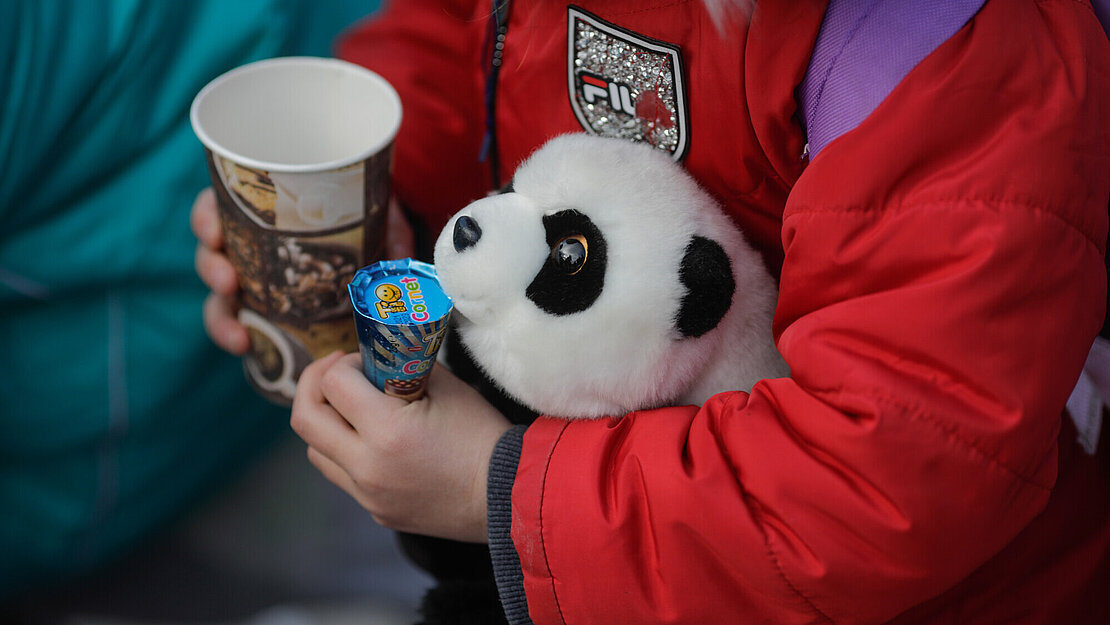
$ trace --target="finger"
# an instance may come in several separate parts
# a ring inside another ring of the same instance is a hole
[[[445,366],[441,366],[438,364],[432,368],[427,384],[427,395],[432,396],[442,393],[449,393],[455,391],[461,387],[472,388],[455,375],[451,369]]]
[[[205,331],[214,343],[222,349],[234,355],[240,356],[246,353],[250,346],[250,339],[246,329],[237,319],[237,306],[233,298],[210,293],[203,304],[202,314]]]
[[[222,235],[216,199],[214,190],[210,187],[201,191],[197,196],[194,202],[190,217],[191,226],[194,234],[201,244],[211,249],[221,249],[223,245]]]
[[[387,246],[386,253],[388,258],[395,259],[410,257],[414,254],[415,236],[412,228],[401,208],[398,200],[394,196],[389,203],[386,220],[386,236]]]
[[[320,381],[323,374],[343,353],[335,352],[320,359],[306,367],[299,378],[292,408],[290,423],[295,432],[307,443],[342,466],[352,458],[357,457],[358,436],[345,417],[336,410],[323,396],[320,389]]]
[[[343,468],[321,451],[309,445],[307,449],[307,457],[310,463],[330,482],[340,488],[365,508],[369,509],[369,502],[364,496],[355,482]]]
[[[345,355],[340,350],[336,350],[318,359],[307,365],[298,378],[297,392],[294,401],[294,407],[298,401],[313,403],[325,403],[326,401],[320,389],[320,381],[325,372],[330,368],[332,364]]]
[[[237,292],[239,286],[236,273],[229,259],[222,254],[206,247],[198,243],[195,254],[195,271],[209,289],[216,293],[223,295],[231,295]]]
[[[401,399],[385,395],[368,381],[363,371],[360,354],[354,353],[341,358],[330,367],[321,381],[321,389],[326,399],[337,411],[346,416],[354,428],[361,431],[373,427],[373,415],[390,413],[405,407],[409,403]]]

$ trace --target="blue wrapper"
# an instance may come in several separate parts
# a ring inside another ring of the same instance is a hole
[[[358,270],[348,287],[352,303],[364,373],[372,383],[386,394],[412,401],[423,396],[425,382],[444,338],[452,308],[451,300],[442,290],[433,265],[411,259],[377,262]]]

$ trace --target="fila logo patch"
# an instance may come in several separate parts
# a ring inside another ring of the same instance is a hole
[[[569,6],[568,11],[568,90],[575,115],[584,129],[593,134],[645,142],[670,153],[675,160],[683,159],[688,147],[688,115],[683,70],[678,46],[645,37],[606,22],[576,6]]]
[[[631,115],[635,115],[635,109],[631,100],[631,88],[627,85],[609,81],[602,77],[584,72],[580,75],[583,96],[588,105],[594,105],[599,97],[608,99],[610,108],[617,112],[621,112]]]

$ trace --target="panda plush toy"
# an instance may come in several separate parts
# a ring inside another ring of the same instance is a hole
[[[503,192],[475,201],[453,216],[435,243],[434,258],[440,282],[456,306],[444,358],[455,373],[479,389],[515,423],[528,422],[538,414],[568,418],[616,416],[647,407],[701,403],[719,391],[748,390],[759,379],[789,375],[787,367],[773,344],[771,329],[778,288],[757,253],[709,195],[669,156],[647,145],[583,134],[556,136],[525,160]],[[424,625],[504,623],[486,547],[402,534],[401,544],[412,559],[437,579],[422,603]]]
[[[618,416],[633,410],[675,404],[701,404],[713,394],[728,390],[749,390],[757,380],[789,374],[772,341],[771,327],[778,291],[761,258],[716,203],[670,156],[645,144],[574,133],[551,139],[520,166],[504,192],[474,202],[452,217],[435,244],[435,263],[442,285],[455,303],[456,330],[464,347],[488,377],[514,399],[543,415],[571,418]]]

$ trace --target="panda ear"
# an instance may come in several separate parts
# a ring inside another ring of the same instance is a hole
[[[718,243],[705,237],[695,236],[685,249],[680,270],[680,280],[686,289],[676,319],[676,327],[684,337],[698,337],[715,328],[730,308],[736,287],[729,257]]]

